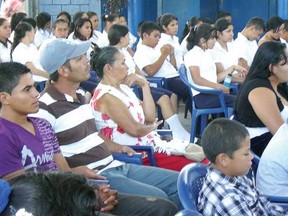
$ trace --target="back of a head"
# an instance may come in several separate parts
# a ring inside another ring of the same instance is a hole
[[[101,17],[103,22],[106,23],[107,22],[111,22],[115,21],[115,19],[119,18],[119,15],[115,14],[103,14],[105,15],[101,15],[103,16]]]
[[[275,33],[278,29],[279,31],[280,26],[284,23],[284,20],[278,16],[274,16],[272,17],[267,21],[266,26],[266,32],[267,32],[271,30],[273,30]]]
[[[271,74],[269,67],[271,65],[275,65],[279,63],[284,60],[284,63],[288,62],[287,61],[286,50],[286,46],[280,42],[276,41],[268,41],[264,43],[263,43],[257,50],[252,63],[248,74],[245,80],[249,80],[255,78],[268,79],[268,78]]]
[[[208,24],[204,23],[203,23],[198,26],[199,27],[193,28],[191,29],[189,35],[187,39],[187,48],[188,50],[192,49],[195,45],[198,45],[201,39],[202,38],[206,40],[208,40],[212,38],[216,37],[216,32],[215,28]]]
[[[65,16],[67,19],[68,24],[72,23],[71,22],[71,16],[68,12],[64,11],[60,12],[57,16],[57,19],[61,17],[61,16]]]
[[[215,163],[217,155],[224,153],[228,155],[228,156],[232,158],[234,152],[238,150],[243,142],[249,135],[247,129],[241,124],[235,121],[230,120],[228,119],[221,118],[211,121],[205,129],[201,138],[201,145],[206,156],[208,160],[209,160],[213,163]]]
[[[264,20],[259,17],[252,17],[247,23],[245,27],[246,28],[248,28],[254,26],[257,30],[261,30],[265,31],[265,24]]]
[[[89,19],[94,16],[98,16],[96,12],[90,11],[89,12],[88,10],[87,15]]]
[[[75,22],[80,18],[87,17],[84,15],[87,15],[86,12],[80,11],[78,12],[76,12],[73,17],[73,23],[77,23]]]
[[[36,17],[36,19],[37,27],[40,29],[44,29],[45,25],[50,22],[51,22],[51,15],[49,13],[45,12],[43,12],[39,13]]]
[[[37,24],[34,18],[27,17],[29,18],[23,18],[21,22],[26,22],[30,24],[31,24],[34,29],[36,28]]]
[[[115,24],[113,25],[109,28],[108,35],[109,42],[111,46],[113,46],[117,45],[120,41],[121,38],[126,36],[129,32],[129,30],[126,26],[118,24]]]
[[[229,16],[232,17],[231,13],[224,11],[219,11],[217,14],[216,20],[220,19],[221,18],[225,18]]]
[[[142,40],[143,38],[143,34],[145,33],[149,35],[154,31],[156,30],[161,32],[161,30],[159,26],[154,22],[148,21],[149,22],[145,22],[142,24],[140,30]]]
[[[4,215],[12,215],[11,208],[14,213],[23,208],[28,212],[33,214],[33,216],[39,216],[46,215],[44,216],[67,215],[75,216],[84,215],[94,215],[97,203],[97,198],[94,190],[95,188],[88,185],[86,179],[79,175],[71,173],[29,173],[15,178],[10,181],[12,192],[9,198],[9,203]]]
[[[111,46],[107,46],[105,47],[101,48],[103,49],[98,48],[94,51],[93,55],[91,58],[90,62],[92,70],[96,71],[97,76],[101,79],[103,78],[104,72],[105,71],[103,71],[106,64],[112,65],[116,60],[115,54],[120,52],[118,48]]]
[[[27,14],[23,12],[16,12],[18,13],[14,13],[11,18],[10,25],[11,23],[11,30],[12,32],[15,28],[20,22],[23,18],[27,16]]]

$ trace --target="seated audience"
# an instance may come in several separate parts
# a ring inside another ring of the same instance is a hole
[[[14,36],[14,40],[12,44],[11,51],[11,57],[12,61],[17,62],[18,62],[27,66],[31,71],[33,75],[33,80],[36,81],[42,81],[46,80],[49,76],[47,72],[42,68],[39,62],[39,52],[33,43],[35,35],[34,29],[31,24],[24,22],[20,22],[14,30],[15,31]]]
[[[286,44],[286,47],[288,47],[288,20],[284,20],[284,27],[283,31],[282,31],[280,36],[280,40],[282,43]]]
[[[90,45],[90,41],[75,44],[67,40],[63,40],[56,39],[47,45],[40,59],[41,65],[49,72],[51,81],[46,84],[46,88],[42,93],[40,99],[40,110],[36,115],[48,120],[55,130],[62,153],[65,157],[70,167],[85,166],[91,169],[99,169],[98,173],[109,179],[109,183],[111,187],[121,192],[137,195],[152,196],[172,200],[181,210],[182,206],[178,197],[176,181],[179,173],[168,170],[152,167],[140,166],[133,164],[124,164],[121,162],[113,159],[111,152],[116,153],[126,153],[131,156],[134,152],[130,147],[120,145],[109,140],[102,136],[100,137],[96,128],[95,121],[91,108],[87,103],[91,99],[78,92],[80,82],[89,79],[90,75],[90,68],[89,61],[84,54],[88,49]],[[62,52],[57,51],[62,50]]]
[[[288,197],[288,184],[287,180],[288,176],[288,158],[287,160],[288,150],[287,146],[288,144],[288,122],[286,121],[278,130],[268,144],[263,153],[258,167],[256,178],[256,185],[260,192],[265,195],[276,196],[281,196]]]
[[[67,12],[65,11],[63,11],[59,13],[56,18],[58,19],[61,18],[59,19],[64,19],[68,24],[69,28],[68,35],[69,35],[74,31],[73,26],[71,23],[72,19],[71,20],[71,15]]]
[[[208,24],[202,23],[197,28],[191,29],[189,36],[187,39],[187,47],[189,51],[184,57],[184,61],[187,71],[188,81],[197,85],[201,87],[206,87],[223,90],[224,94],[224,98],[225,102],[228,107],[233,107],[235,96],[230,94],[230,88],[219,83],[224,81],[225,77],[230,74],[235,70],[242,70],[242,67],[234,65],[223,71],[217,72],[216,66],[214,61],[212,58],[210,50],[214,47],[216,40],[216,30]],[[196,107],[202,108],[219,107],[220,105],[219,97],[214,94],[204,94],[192,89],[193,94],[193,98],[195,102]]]
[[[159,105],[161,109],[161,113],[164,119],[169,126],[172,131],[174,138],[185,140],[190,140],[190,135],[183,127],[179,119],[178,112],[178,103],[177,96],[169,90],[163,88],[157,87],[151,87],[150,85],[150,90],[155,104]],[[119,24],[115,24],[109,28],[108,38],[111,45],[119,48],[125,57],[125,62],[128,67],[128,74],[135,73],[144,76],[136,65],[132,57],[125,48],[128,46],[129,39],[128,41],[129,31],[127,27]],[[141,95],[141,89],[139,89],[140,93]],[[159,115],[158,118],[159,120]]]
[[[271,138],[288,117],[288,111],[287,107],[283,105],[282,98],[285,99],[277,92],[277,86],[282,83],[286,83],[288,79],[287,49],[285,45],[279,42],[269,41],[262,44],[258,49],[256,53],[249,72],[239,91],[235,104],[235,119],[244,124],[249,132],[251,140],[251,148],[256,154],[260,156]]]
[[[13,44],[14,36],[14,30],[19,23],[20,23],[23,18],[27,18],[27,14],[23,12],[17,12],[13,14],[10,22],[11,26],[11,34],[9,39]]]
[[[96,51],[91,60],[92,67],[96,72],[98,76],[101,80],[96,89],[90,103],[92,109],[95,117],[97,128],[101,133],[105,137],[123,145],[143,145],[154,146],[157,163],[159,167],[180,171],[185,165],[192,162],[182,156],[173,156],[176,155],[184,155],[192,158],[195,154],[195,160],[203,161],[202,148],[194,144],[189,145],[188,141],[184,142],[176,139],[169,142],[162,140],[157,134],[156,130],[160,122],[155,119],[155,105],[150,90],[149,84],[144,77],[134,74],[127,75],[128,73],[124,55],[116,47],[106,47],[101,50]],[[139,101],[130,86],[134,84],[143,90],[143,101]],[[187,151],[186,148],[190,148],[191,154]]]
[[[11,34],[11,30],[9,22],[4,18],[0,18],[0,63],[3,62],[10,62],[11,58],[10,59],[11,46],[12,44],[9,38]]]
[[[38,99],[39,94],[33,86],[34,84],[30,70],[24,65],[17,63],[2,63],[0,66],[0,93],[1,111],[0,126],[1,130],[0,137],[1,140],[0,145],[1,150],[0,155],[0,178],[9,179],[13,177],[18,176],[27,172],[35,172],[58,171],[70,171],[77,172],[84,175],[89,178],[104,180],[105,178],[97,174],[95,170],[91,170],[84,166],[80,166],[70,169],[60,150],[58,142],[53,129],[47,121],[41,118],[26,117],[27,115],[38,111],[39,107]],[[107,187],[100,189],[104,196],[101,200],[106,203],[106,207],[102,206],[101,211],[110,211],[117,215],[138,214],[145,214],[147,211],[147,206],[152,207],[151,212],[146,215],[159,213],[165,215],[174,210],[175,206],[166,200],[156,199],[154,203],[148,202],[149,198],[132,195],[119,194],[117,197],[121,201],[113,211],[116,191],[111,190]],[[157,202],[166,209],[159,212]],[[129,206],[134,209],[128,209]],[[137,204],[141,202],[141,206]]]
[[[260,39],[258,42],[258,47],[265,42],[270,41],[280,41],[280,37],[282,32],[283,32],[284,28],[284,20],[281,18],[277,16],[273,16],[267,21],[266,26],[266,31],[264,35]]]
[[[235,47],[237,47],[237,49],[235,49],[235,54],[238,60],[238,64],[245,68],[249,71],[249,69],[253,60],[255,54],[258,48],[257,43],[257,41],[262,33],[263,33],[265,29],[265,25],[264,20],[258,17],[252,17],[247,23],[243,30],[242,31],[238,33],[237,37],[234,42]]]
[[[90,20],[92,24],[93,35],[92,36],[90,39],[91,42],[97,44],[98,41],[102,34],[99,30],[98,27],[99,29],[99,19],[97,13],[96,13],[92,11],[88,11],[87,13],[88,17]]]
[[[250,150],[250,141],[249,134],[245,127],[238,122],[226,119],[216,119],[209,124],[204,131],[201,141],[206,157],[212,162],[208,169],[202,188],[199,193],[197,206],[200,212],[205,216],[215,215],[228,216],[233,215],[242,216],[251,215],[272,216],[287,215],[288,211],[279,206],[272,204],[265,198],[259,195],[258,191],[253,184],[252,181],[245,176],[251,167],[253,156]]]

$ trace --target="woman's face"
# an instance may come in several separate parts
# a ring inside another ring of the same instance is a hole
[[[172,36],[177,34],[178,30],[178,21],[176,20],[172,20],[168,25],[167,27],[163,26],[163,28],[165,31],[165,33]]]
[[[234,34],[233,32],[234,28],[233,25],[229,25],[227,29],[226,29],[221,32],[217,32],[218,40],[225,42],[231,42],[233,39]]]
[[[288,82],[288,63],[287,61],[285,65],[284,63],[286,62],[284,60],[280,61],[277,65],[272,66],[272,73],[276,76],[277,80],[279,83],[283,83]],[[288,54],[286,49],[286,55]]]
[[[33,43],[35,38],[35,31],[33,27],[32,26],[32,30],[27,32],[26,33],[27,37],[28,36],[30,44],[31,43]]]
[[[115,52],[115,62],[111,65],[112,75],[119,83],[123,83],[126,77],[127,77],[128,71],[128,67],[125,62],[125,57],[121,52],[117,52],[116,54]]]
[[[129,41],[130,37],[129,39],[129,33],[128,33],[123,37],[121,39],[122,46],[123,48],[128,46],[129,45]]]
[[[8,21],[4,21],[0,27],[0,40],[4,42],[9,38],[11,33],[11,29],[10,25]]]
[[[90,20],[91,21],[93,30],[97,30],[99,26],[99,20],[97,15],[95,15],[91,17]]]
[[[209,39],[208,39],[206,43],[207,43],[207,49],[213,49],[214,46],[216,42],[216,38],[214,37]]]
[[[91,26],[90,22],[85,22],[82,27],[81,26],[78,30],[79,32],[84,38],[88,40],[89,39],[90,39],[91,34],[92,30],[92,26]]]

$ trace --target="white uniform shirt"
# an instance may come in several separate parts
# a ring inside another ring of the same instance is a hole
[[[239,31],[238,36],[234,42],[235,48],[236,46],[235,53],[235,54],[238,60],[241,58],[245,59],[246,60],[249,67],[250,67],[253,60],[255,54],[258,48],[258,46],[256,40],[250,41],[240,32]]]
[[[103,31],[101,37],[100,36],[97,44],[100,48],[101,48],[105,47],[109,45],[109,41],[107,32],[105,31]]]
[[[97,30],[93,30],[93,34],[91,38],[90,37],[90,41],[98,45],[98,41],[101,36],[102,38],[102,33],[101,32]]]
[[[223,66],[224,70],[225,70],[231,66],[234,65],[238,65],[238,60],[236,56],[235,55],[234,46],[234,42],[227,42],[227,45],[228,51],[224,50],[218,41],[215,44],[215,45],[211,51],[211,54],[213,59],[215,63],[221,63]]]
[[[189,32],[182,41],[180,45],[180,48],[183,56],[188,53],[187,46],[187,39],[189,35]]]
[[[158,60],[161,55],[161,53],[159,49],[150,47],[143,44],[138,44],[138,47],[136,51],[134,56],[134,60],[139,69],[141,70],[146,74],[143,70],[145,66],[153,64]],[[154,76],[157,77],[162,77],[171,78],[179,76],[178,72],[170,62],[166,59],[159,70],[157,72]]]
[[[51,31],[49,30],[37,29],[35,36],[34,43],[37,48],[46,40],[50,37]]]
[[[211,51],[207,50],[205,51],[198,46],[194,46],[184,57],[184,63],[187,70],[187,73],[188,81],[195,84],[193,80],[190,72],[189,67],[194,66],[199,66],[200,76],[203,78],[212,82],[217,83],[217,77],[216,66],[214,61],[211,55]],[[193,95],[194,96],[198,94],[199,94],[199,92],[195,90],[192,89]],[[200,87],[203,88],[203,86]]]
[[[12,54],[12,58],[14,62],[18,62],[25,65],[26,63],[31,62],[36,68],[44,71],[44,70],[40,64],[40,60],[39,62],[40,57],[39,52],[36,47],[33,43],[27,46],[27,45],[23,43],[19,43],[16,47]],[[37,82],[44,81],[48,79],[46,78],[41,76],[35,75],[33,75],[33,80]]]
[[[183,62],[183,57],[179,42],[179,40],[177,36],[172,36],[165,33],[161,33],[161,37],[158,44],[156,48],[161,49],[162,46],[166,44],[172,45],[174,48],[174,53],[176,61],[177,68],[179,68]],[[170,60],[169,56],[167,56],[167,59]]]
[[[7,46],[8,47],[4,46],[4,44],[0,42],[0,61],[1,63],[6,62],[10,62],[11,58],[10,59],[11,43],[9,42],[7,42]]]

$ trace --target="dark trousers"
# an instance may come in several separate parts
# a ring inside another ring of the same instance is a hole
[[[251,144],[251,149],[254,153],[260,157],[261,157],[262,154],[269,142],[273,136],[270,132],[266,132],[268,133],[265,133],[260,136],[255,137],[250,140]]]

